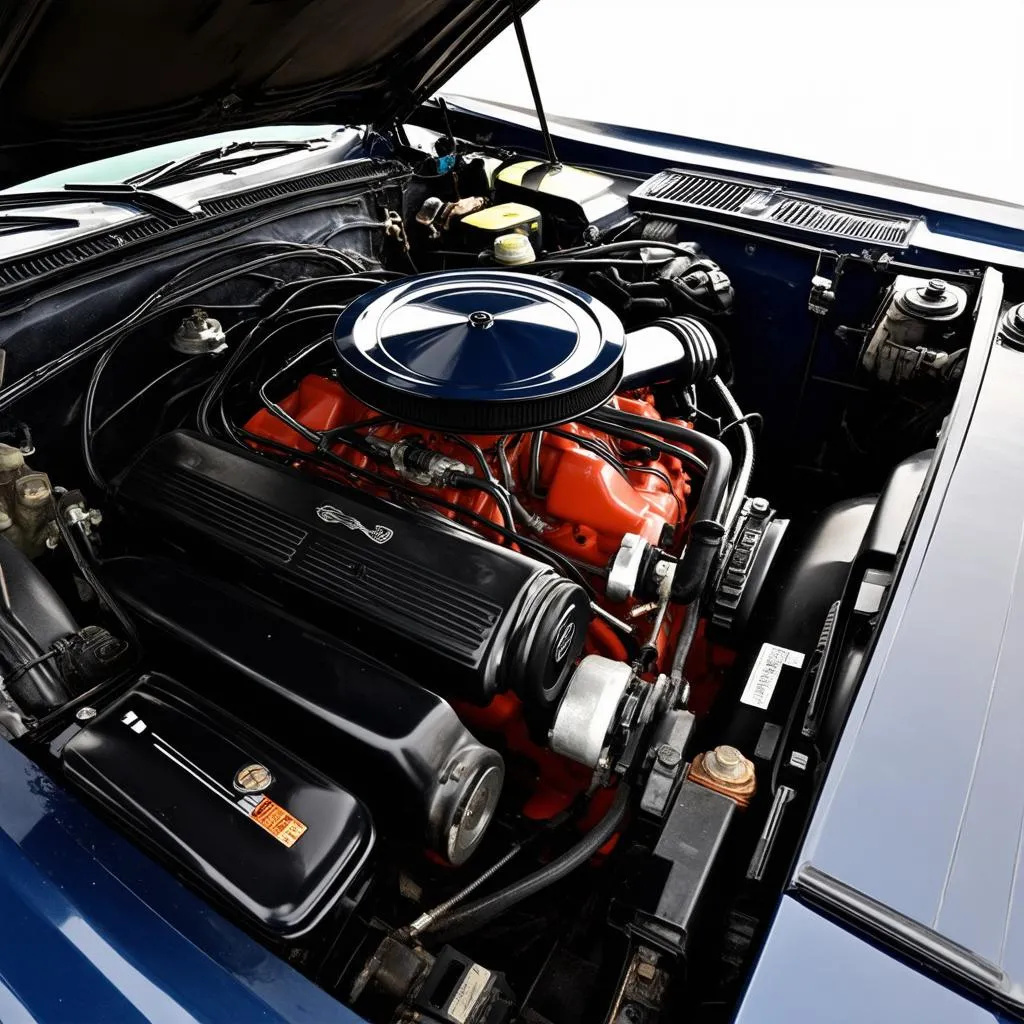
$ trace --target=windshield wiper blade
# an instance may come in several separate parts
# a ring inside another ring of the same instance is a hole
[[[120,184],[68,184],[60,191],[16,192],[0,193],[0,212],[7,210],[21,210],[31,207],[65,205],[71,203],[95,202],[109,204],[115,203],[133,207],[141,212],[152,214],[166,221],[176,224],[195,220],[196,216],[185,207],[161,196]]]
[[[156,187],[189,180],[209,174],[230,172],[239,167],[247,166],[293,152],[314,150],[328,145],[327,139],[309,140],[270,140],[238,141],[197,153],[150,169],[127,180],[126,184],[134,187],[150,189]]]
[[[80,226],[80,222],[74,218],[55,216],[29,216],[7,215],[0,214],[0,235],[15,234],[36,230],[45,230],[74,229]]]

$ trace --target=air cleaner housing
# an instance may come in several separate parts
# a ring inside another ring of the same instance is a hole
[[[540,429],[577,418],[610,399],[621,381],[625,342],[621,321],[602,303],[568,285],[531,275],[497,270],[468,270],[426,274],[391,282],[364,295],[349,305],[335,327],[339,380],[357,399],[386,415],[421,427],[479,434],[495,434]]]

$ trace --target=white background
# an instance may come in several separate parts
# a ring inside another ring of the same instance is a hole
[[[651,129],[782,153],[1024,204],[1024,0],[772,0],[542,0],[524,19],[547,112]],[[443,92],[532,106],[513,34],[508,31],[449,82]]]

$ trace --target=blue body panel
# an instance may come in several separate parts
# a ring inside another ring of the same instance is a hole
[[[908,556],[897,596],[884,623],[800,859],[975,952],[1019,980],[1024,980],[1024,885],[1021,878],[1024,825],[1024,747],[1019,738],[1024,715],[1024,421],[1024,353],[997,345],[992,352],[968,432],[959,450],[944,453],[957,462],[945,490],[934,487],[928,505],[942,504],[933,522],[926,511],[917,542]]]
[[[788,897],[781,903],[770,935],[752,977],[735,1024],[892,1024],[923,1022],[930,1024],[991,1024],[1008,1019],[973,1003]]]
[[[36,1020],[52,1024],[85,1022],[202,1021],[267,1022],[358,1022],[359,1018],[221,917],[122,837],[116,834],[11,746],[0,742],[0,966],[0,1019],[6,1024]]]

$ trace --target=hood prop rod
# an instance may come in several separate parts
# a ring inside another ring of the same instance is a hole
[[[509,0],[509,6],[524,67],[528,80],[543,140],[549,166],[557,171],[562,166],[557,156],[543,106],[539,88],[521,16],[515,0]]]

